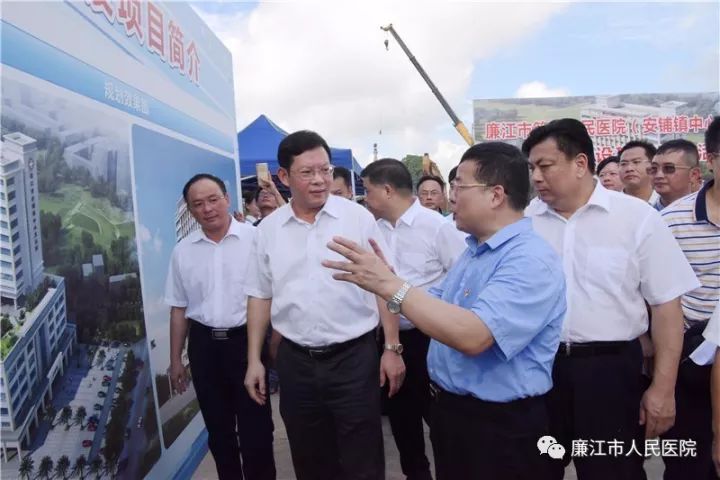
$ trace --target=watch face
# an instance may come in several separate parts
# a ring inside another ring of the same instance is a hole
[[[398,344],[396,350],[396,351],[398,354],[402,354],[404,349],[403,345],[402,344]]]
[[[393,300],[391,300],[387,302],[387,307],[390,312],[391,313],[395,314],[399,314],[401,309],[401,305],[397,302]]]

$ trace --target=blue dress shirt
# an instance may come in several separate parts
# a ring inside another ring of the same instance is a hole
[[[486,324],[495,339],[493,345],[483,353],[472,356],[464,354],[435,340],[431,341],[428,356],[428,368],[431,379],[446,391],[461,395],[470,395],[486,401],[503,402],[544,394],[551,389],[553,360],[558,349],[562,324],[566,309],[565,282],[561,260],[549,244],[533,231],[530,219],[524,218],[503,228],[481,245],[473,236],[467,239],[468,247],[450,271],[441,286],[430,289],[431,294],[445,301],[472,311]]]

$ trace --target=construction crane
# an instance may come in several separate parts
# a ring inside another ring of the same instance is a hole
[[[398,34],[391,23],[384,27],[380,27],[383,31],[388,32],[392,35],[420,74],[443,107],[452,120],[455,128],[467,143],[471,146],[475,143],[472,137],[464,124],[458,117],[449,105],[443,96],[424,70],[415,57],[410,51]],[[388,41],[386,38],[385,43],[386,50],[388,47]]]

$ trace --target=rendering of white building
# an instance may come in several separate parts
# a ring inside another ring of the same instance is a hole
[[[175,225],[176,239],[178,243],[191,232],[197,229],[199,225],[190,212],[184,198],[181,196],[176,203]]]
[[[3,136],[0,155],[0,244],[2,311],[3,323],[13,327],[2,331],[2,347],[0,358],[0,441],[5,459],[7,448],[20,449],[29,445],[31,426],[38,426],[40,412],[52,398],[52,385],[58,374],[62,376],[75,341],[75,326],[67,323],[64,278],[45,274],[42,251],[36,164],[37,156],[36,140],[20,133],[11,133]]]
[[[0,294],[3,306],[9,304],[17,308],[19,300],[38,287],[43,278],[44,267],[43,262],[38,189],[37,184],[37,149],[35,140],[18,132],[4,135],[0,150],[0,267]]]

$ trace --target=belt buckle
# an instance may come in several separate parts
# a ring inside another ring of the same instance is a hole
[[[326,349],[310,348],[308,348],[307,351],[309,357],[312,358],[318,358],[322,356],[326,353]]]
[[[230,329],[212,329],[211,334],[213,339],[220,340],[226,340],[229,338],[228,331]]]

